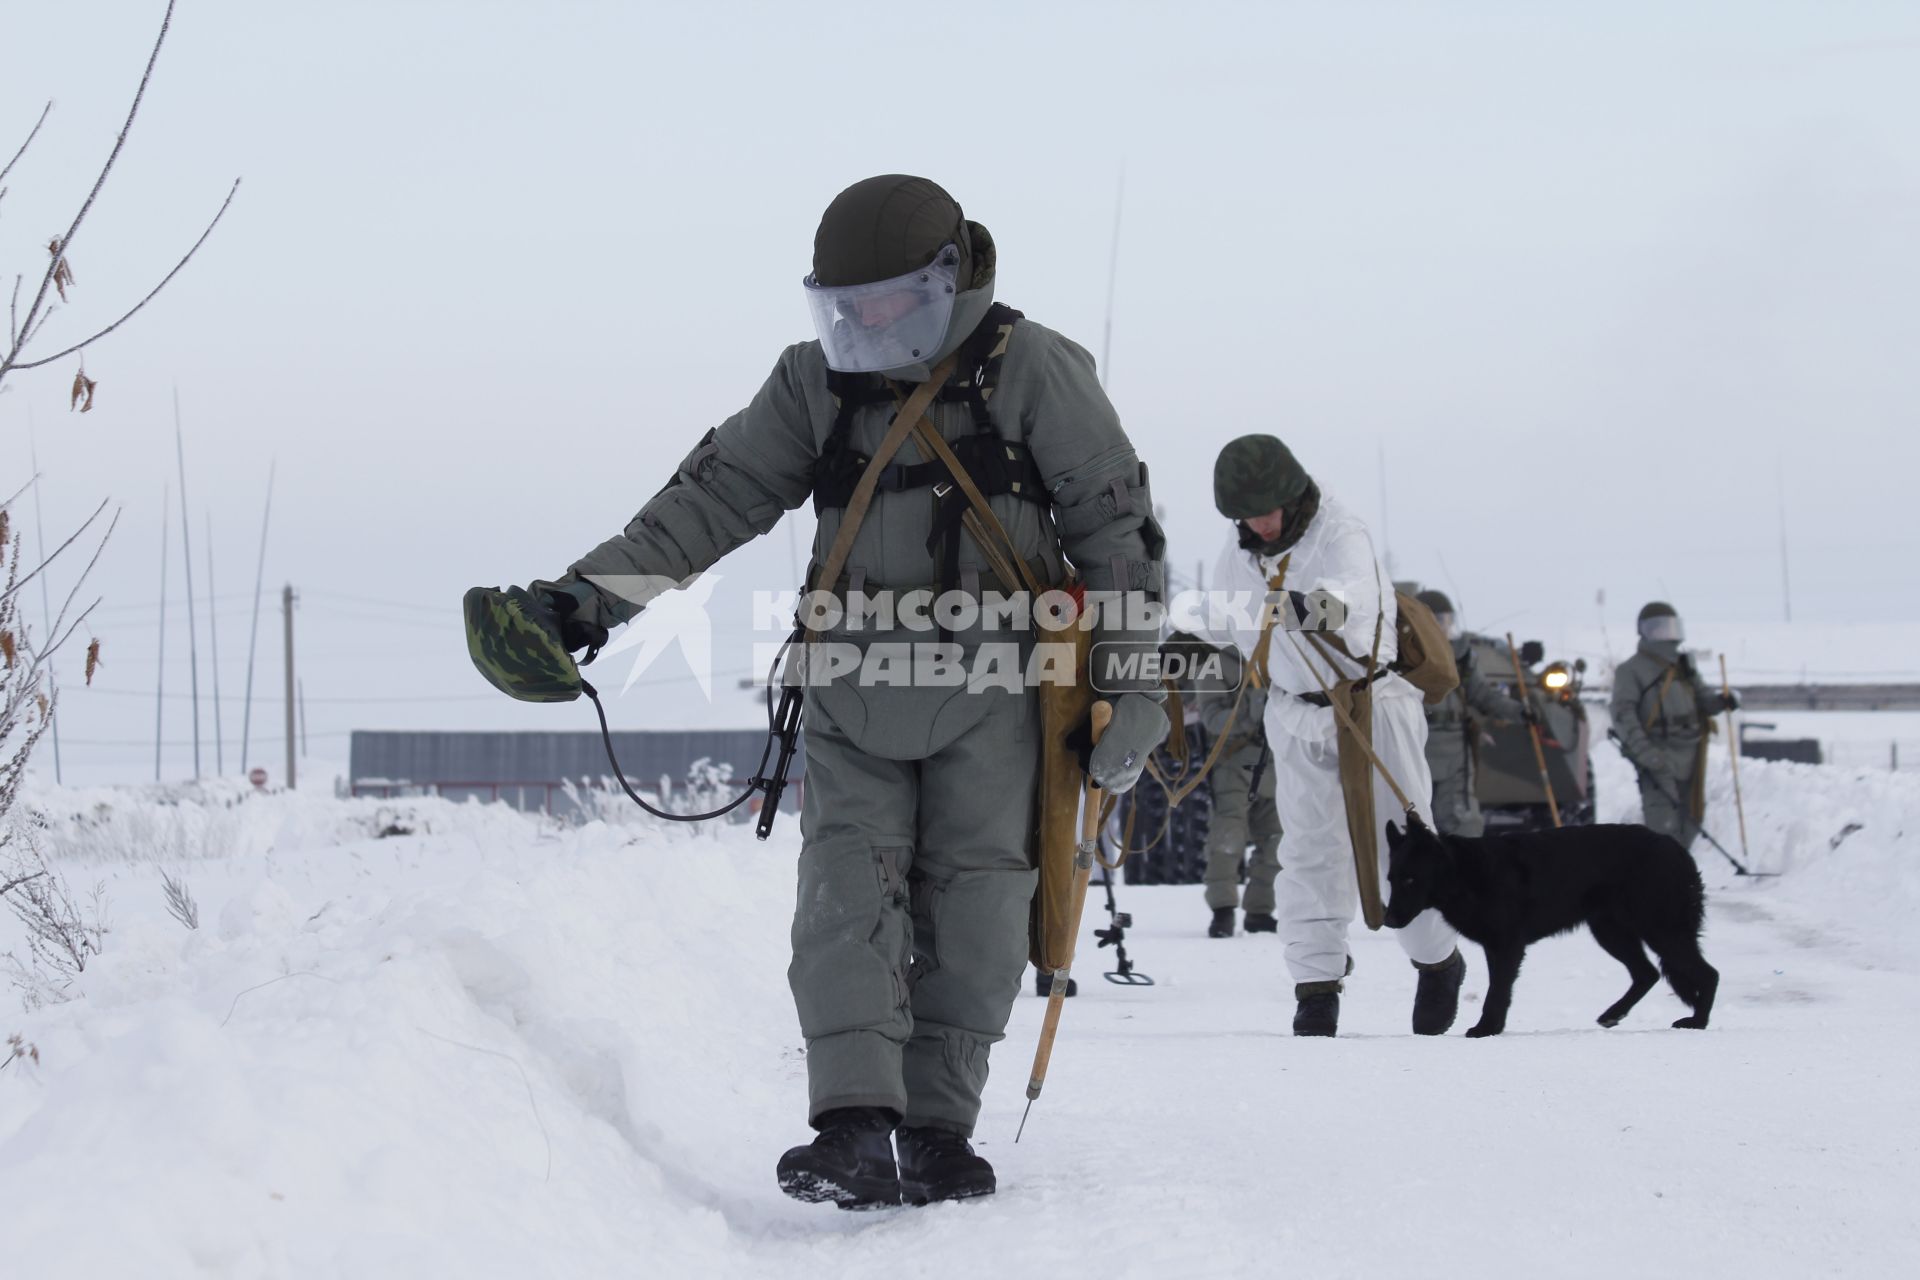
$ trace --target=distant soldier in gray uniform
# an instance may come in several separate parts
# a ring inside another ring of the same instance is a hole
[[[1245,908],[1245,932],[1277,932],[1274,882],[1281,868],[1278,853],[1282,830],[1274,798],[1273,757],[1267,746],[1264,719],[1266,692],[1255,684],[1247,688],[1234,714],[1234,695],[1213,690],[1200,694],[1197,707],[1209,754],[1224,734],[1228,737],[1208,778],[1213,804],[1206,847],[1205,900],[1212,913],[1208,937],[1233,937],[1235,907]],[[1244,662],[1236,649],[1221,649],[1227,683],[1238,685]],[[1245,867],[1245,889],[1240,889],[1243,860]]]
[[[994,302],[995,242],[942,188],[925,179],[891,174],[857,183],[832,200],[817,231],[805,292],[819,338],[787,347],[748,406],[705,435],[628,525],[555,580],[468,593],[469,649],[485,677],[514,696],[553,701],[580,692],[570,651],[596,647],[660,592],[701,572],[811,499],[819,520],[810,581],[825,574],[844,525],[853,529],[842,572],[813,586],[848,607],[805,652],[852,652],[859,665],[823,678],[809,665],[805,712],[807,770],[789,980],[805,1041],[813,1140],[779,1159],[778,1185],[793,1198],[853,1207],[988,1195],[995,1172],[970,1146],[993,1045],[1002,1038],[1027,960],[1040,740],[1039,693],[1015,669],[1011,684],[919,675],[919,646],[936,644],[967,673],[992,636],[1031,653],[1035,635],[976,616],[911,613],[915,592],[969,600],[1064,582],[1069,560],[1090,596],[1159,598],[1162,543],[1145,472],[1082,347]],[[1087,761],[1090,777],[1109,792],[1127,791],[1169,729],[1157,684],[1106,681],[1113,720]],[[873,463],[903,404],[925,386],[935,395],[924,416],[947,448],[910,435],[889,462]],[[1108,619],[1097,639],[1156,646],[1159,620],[1142,607]],[[1005,539],[980,517],[947,455],[982,495]],[[887,595],[900,611],[875,618],[853,602]],[[874,655],[910,651],[907,666],[874,667]],[[547,514],[568,512],[565,489],[548,496]]]
[[[1697,671],[1690,657],[1680,652],[1685,630],[1675,608],[1666,602],[1647,603],[1638,616],[1639,644],[1635,654],[1616,667],[1610,709],[1613,728],[1637,771],[1645,824],[1691,847],[1704,816],[1707,735],[1714,716],[1738,706],[1738,697],[1712,688]]]
[[[1425,707],[1428,730],[1426,754],[1434,778],[1433,813],[1439,832],[1478,837],[1484,832],[1484,820],[1476,794],[1476,762],[1479,725],[1485,720],[1516,722],[1527,718],[1530,709],[1495,687],[1477,667],[1471,645],[1459,629],[1454,605],[1444,593],[1428,589],[1416,597],[1432,611],[1452,641],[1459,685],[1437,704]]]

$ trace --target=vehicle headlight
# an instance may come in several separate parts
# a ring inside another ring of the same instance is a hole
[[[1542,675],[1541,681],[1544,688],[1557,693],[1569,687],[1572,682],[1572,674],[1564,664],[1556,663],[1546,668]]]

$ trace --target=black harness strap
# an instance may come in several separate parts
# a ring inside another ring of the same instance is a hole
[[[1043,506],[1051,502],[1040,472],[1024,442],[1002,440],[993,424],[989,405],[1002,356],[994,353],[1002,331],[1024,318],[1018,310],[997,302],[962,346],[960,365],[966,372],[941,388],[935,402],[966,403],[976,426],[973,435],[954,442],[954,452],[986,496],[1011,495]],[[854,414],[867,405],[896,403],[895,389],[883,376],[828,372],[828,384],[836,400],[836,418],[816,465],[813,496],[816,513],[845,507],[869,459],[848,444]],[[893,463],[881,471],[878,488],[890,492],[939,487],[952,481],[944,466],[936,460],[917,463]],[[959,528],[958,507],[953,515],[936,519],[937,528]]]

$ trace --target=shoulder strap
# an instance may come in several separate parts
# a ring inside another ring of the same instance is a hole
[[[1644,727],[1651,732],[1656,720],[1664,718],[1664,702],[1666,694],[1679,670],[1676,664],[1668,667],[1666,674],[1659,686],[1656,696],[1645,718]]]
[[[1277,602],[1268,607],[1253,650],[1247,662],[1248,671],[1242,682],[1243,692],[1248,679],[1256,679],[1262,687],[1270,687],[1269,656],[1272,635],[1278,616]],[[1290,552],[1283,556],[1267,585],[1270,593],[1277,593],[1282,590],[1290,561]],[[1227,723],[1228,729],[1240,703],[1237,698]]]
[[[1027,589],[1037,598],[1046,589],[1038,580],[969,473],[936,428],[922,414],[913,426],[916,441],[944,464],[971,506],[967,527],[991,559],[992,549],[1011,562]]]
[[[831,590],[838,580],[877,488],[880,475],[920,420],[942,384],[952,375],[957,363],[955,356],[950,356],[933,369],[927,381],[918,385],[906,399],[862,474],[845,509],[834,541],[814,583],[814,590]]]

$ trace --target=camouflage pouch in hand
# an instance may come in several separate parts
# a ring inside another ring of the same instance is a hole
[[[575,700],[582,692],[582,679],[574,659],[565,648],[550,609],[541,600],[520,586],[504,589],[474,587],[464,595],[463,608],[470,655],[477,669],[494,687],[516,699],[533,702],[559,702]]]

